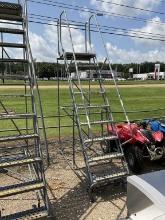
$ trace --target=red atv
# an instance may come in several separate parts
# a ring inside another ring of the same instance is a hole
[[[143,168],[143,163],[145,158],[147,158],[152,161],[157,160],[158,160],[164,157],[165,153],[164,142],[164,137],[162,132],[158,131],[154,132],[148,129],[133,123],[127,124],[129,123],[120,123],[122,124],[117,124],[115,127],[116,131],[110,126],[108,126],[108,132],[112,134],[118,133],[117,134],[118,136],[122,146],[126,158],[129,166],[132,171],[137,173],[141,171]],[[107,150],[110,151],[114,151],[115,149],[115,143],[109,142],[107,145]]]

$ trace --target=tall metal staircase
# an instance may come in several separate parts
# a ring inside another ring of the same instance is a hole
[[[75,51],[74,39],[72,37],[72,28],[69,23],[66,12],[64,10],[60,16],[58,24],[59,50],[59,56],[58,60],[62,60],[64,64],[68,79],[70,91],[73,103],[73,111],[76,116],[72,118],[75,124],[76,123],[85,165],[85,176],[90,190],[92,190],[98,186],[103,185],[112,181],[124,178],[129,174],[128,168],[118,136],[116,131],[110,104],[106,92],[103,82],[102,71],[103,67],[100,67],[98,63],[96,54],[92,52],[91,33],[91,19],[95,17],[96,24],[95,26],[101,37],[104,47],[105,44],[96,15],[92,15],[89,20],[88,24],[85,24],[85,53]],[[104,63],[108,60],[109,70],[113,77],[117,94],[127,120],[129,122],[113,73],[111,67],[110,60],[105,46],[106,58]],[[69,35],[71,44],[72,51],[66,51],[64,47],[64,37],[67,35],[65,30],[65,36],[63,36],[63,28],[68,30],[67,34]],[[81,70],[82,66],[85,67],[88,74],[88,80],[89,84],[87,87],[87,80],[84,84],[84,81],[81,77]],[[108,133],[107,126],[112,126],[114,133]],[[95,76],[95,83],[92,85],[93,76],[92,75],[93,71]],[[69,105],[64,107],[69,109]],[[70,112],[66,109],[66,111]]]
[[[0,45],[2,53],[0,59],[0,78],[1,82],[0,89],[0,156],[0,182],[0,219],[4,220],[13,219],[46,219],[50,214],[50,210],[44,173],[43,160],[43,155],[42,151],[37,113],[42,111],[40,99],[36,94],[38,94],[35,71],[28,35],[27,6],[26,0],[22,5],[19,1],[15,3],[7,2],[0,2],[0,30],[1,40]],[[24,202],[29,199],[35,200],[30,206]],[[7,211],[12,210],[10,207],[16,207],[17,213]],[[14,58],[11,58],[11,53],[14,54]],[[13,206],[14,201],[18,202]],[[19,59],[17,56],[19,53]],[[4,201],[6,201],[4,206]]]

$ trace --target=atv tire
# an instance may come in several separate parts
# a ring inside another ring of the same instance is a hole
[[[125,151],[125,155],[128,165],[133,172],[135,173],[139,173],[143,168],[143,164],[144,162],[142,153],[141,149],[137,146],[131,146]]]
[[[117,151],[116,147],[116,143],[115,140],[107,140],[103,142],[102,143],[102,149],[104,154],[108,154],[112,152],[116,152]]]

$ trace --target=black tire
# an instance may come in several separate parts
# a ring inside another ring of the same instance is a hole
[[[116,142],[114,140],[108,141],[110,140],[107,140],[103,142],[102,145],[102,149],[104,154],[107,154],[112,152],[116,152]]]
[[[142,171],[144,162],[142,152],[142,150],[137,146],[131,145],[133,146],[129,146],[125,151],[125,155],[129,168],[135,173],[140,173]]]

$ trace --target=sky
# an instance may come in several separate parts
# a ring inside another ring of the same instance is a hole
[[[40,0],[33,0],[28,2],[29,24],[29,30],[30,42],[34,58],[38,61],[42,61],[55,62],[58,55],[57,42],[58,42],[57,35],[57,28],[52,18],[46,21],[42,17],[42,22],[45,22],[51,25],[43,24],[36,24],[30,21],[37,21],[41,22],[41,20],[35,19],[33,14],[58,18],[63,9],[67,7],[71,8],[72,7],[67,5],[72,5],[76,10],[66,8],[68,19],[85,23],[91,14],[87,10],[89,9],[93,11],[100,11],[104,13],[104,15],[97,18],[101,26],[108,26],[120,29],[115,29],[115,32],[120,35],[104,34],[104,40],[112,63],[129,63],[134,62],[138,63],[148,61],[154,62],[158,61],[165,62],[165,41],[152,40],[148,38],[153,38],[151,34],[158,35],[154,38],[165,39],[165,0],[87,0],[69,0],[71,1],[63,0],[50,0],[46,1]],[[78,52],[84,52],[84,31],[76,29],[72,29],[72,33],[75,49]],[[92,33],[92,47],[94,52],[96,52],[99,59],[103,60],[105,56],[105,52],[98,33]],[[68,52],[71,48],[69,34],[67,28],[62,28],[62,38],[65,49]],[[132,37],[130,36],[120,36],[124,33],[122,29],[128,29],[127,34],[137,36],[135,37],[140,37],[146,33],[144,32],[151,33],[145,36],[146,39]],[[136,20],[128,19],[128,17],[136,17]],[[119,6],[118,4],[125,5],[129,7]],[[47,3],[42,5],[38,2]],[[135,10],[132,7],[140,8]],[[108,32],[114,32],[112,29]]]

